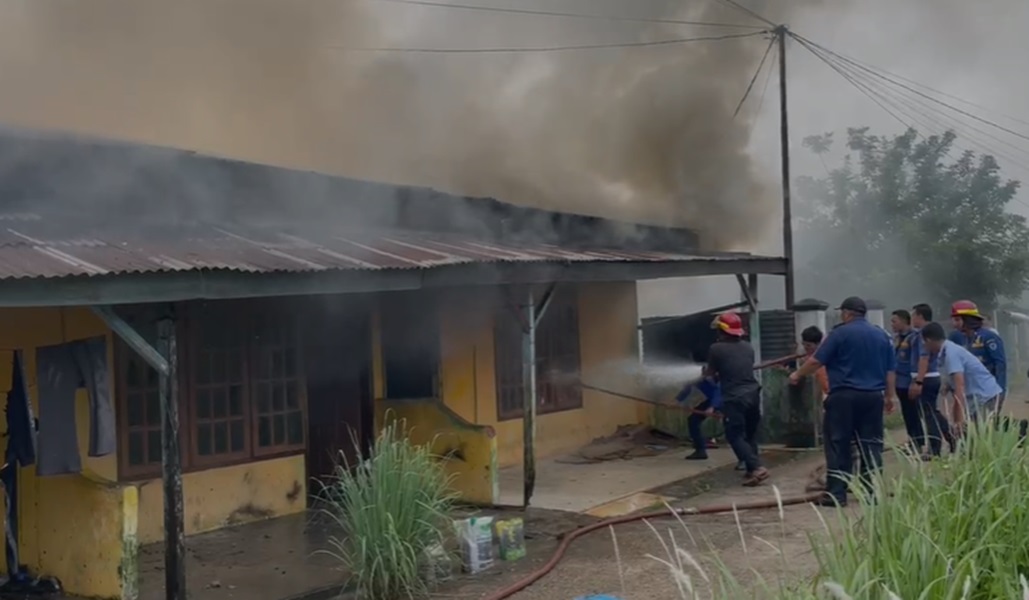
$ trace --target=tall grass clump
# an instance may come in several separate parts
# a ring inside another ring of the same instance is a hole
[[[792,581],[769,581],[757,573],[756,583],[745,584],[716,557],[710,575],[677,544],[665,544],[667,559],[660,559],[670,570],[683,599],[718,598],[901,600],[985,600],[1029,598],[1029,448],[1023,447],[1017,428],[1003,429],[988,423],[971,425],[957,453],[926,464],[915,458],[905,458],[875,477],[868,492],[855,485],[858,509],[831,510],[814,508],[811,518],[823,521],[819,531],[809,539],[819,566],[813,582],[798,572]],[[789,573],[789,563],[783,555],[783,571]],[[741,537],[746,537],[746,525],[738,526]]]
[[[425,597],[430,591],[425,562],[432,549],[442,544],[449,529],[448,515],[454,500],[449,481],[438,458],[431,453],[429,446],[415,445],[407,438],[404,421],[393,421],[379,433],[369,458],[354,466],[342,461],[337,467],[333,478],[322,490],[322,510],[339,529],[341,533],[329,537],[327,553],[337,559],[349,576],[349,584],[362,600],[388,600]]]
[[[858,491],[861,511],[851,515],[838,514],[839,524],[834,539],[813,544],[823,579],[834,581],[859,599],[884,597],[860,590],[887,589],[900,598],[927,598],[977,600],[1024,597],[1020,577],[1029,573],[1029,453],[1019,438],[1017,427],[999,429],[989,422],[972,424],[957,453],[944,459],[925,464],[913,458],[906,459],[897,473],[876,475],[872,492]]]

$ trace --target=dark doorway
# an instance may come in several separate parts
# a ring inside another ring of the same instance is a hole
[[[309,308],[305,320],[304,340],[308,414],[307,474],[312,479],[324,482],[333,475],[336,466],[344,460],[355,466],[373,439],[374,417],[371,396],[371,359],[370,312],[366,304],[324,298]],[[317,492],[318,484],[314,483],[311,492]]]

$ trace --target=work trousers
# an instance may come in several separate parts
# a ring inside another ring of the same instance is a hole
[[[921,405],[918,398],[910,398],[908,386],[905,384],[897,386],[896,393],[908,438],[911,445],[916,452],[919,452],[925,444],[925,431],[923,426]]]
[[[696,452],[700,455],[706,455],[707,451],[707,441],[704,437],[702,430],[703,423],[707,417],[700,413],[707,410],[711,405],[710,401],[706,400],[697,406],[695,410],[700,412],[693,412],[688,418],[688,426],[689,434]]]
[[[860,478],[867,487],[871,482],[871,475],[882,467],[884,427],[883,418],[884,400],[882,391],[865,391],[845,388],[831,391],[825,404],[828,440],[826,444],[827,480],[827,491],[841,504],[846,504],[849,473],[853,473],[852,441],[857,437],[860,453]]]
[[[927,377],[924,381],[921,394],[917,400],[920,422],[924,422],[924,425],[930,453],[934,456],[939,456],[942,451],[942,443],[945,439],[949,443],[952,439],[949,423],[939,408],[939,398],[941,387],[941,381],[939,377]]]
[[[761,419],[760,390],[743,398],[723,399],[722,411],[726,438],[738,460],[744,464],[748,473],[753,473],[761,467],[757,443],[757,435]]]

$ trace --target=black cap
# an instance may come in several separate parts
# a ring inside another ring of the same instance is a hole
[[[844,299],[839,308],[839,310],[846,310],[861,314],[867,314],[867,306],[864,300],[859,297],[849,297]]]

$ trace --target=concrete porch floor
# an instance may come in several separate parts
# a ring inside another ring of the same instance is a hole
[[[282,600],[318,589],[343,585],[345,578],[334,559],[318,552],[327,548],[328,526],[319,519],[313,519],[310,514],[298,514],[188,537],[186,541],[186,564],[188,597],[192,600]],[[143,546],[140,553],[140,600],[164,600],[164,559],[163,544]]]
[[[714,469],[735,464],[735,458],[728,446],[709,450],[709,459],[705,461],[688,461],[683,459],[691,450],[687,448],[673,448],[656,455],[583,464],[562,463],[560,457],[537,461],[535,489],[531,504],[538,508],[582,513],[620,499],[680,480],[693,477]],[[523,492],[523,468],[519,466],[500,469],[500,505],[521,505]]]

